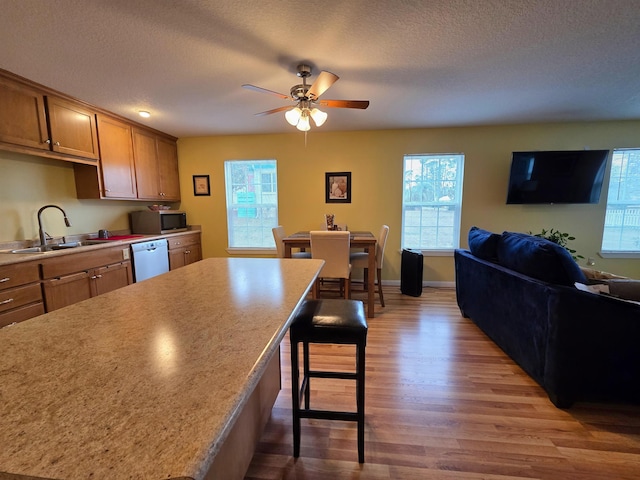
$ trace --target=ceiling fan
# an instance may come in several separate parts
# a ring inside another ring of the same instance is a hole
[[[301,64],[297,66],[297,76],[302,78],[302,84],[294,85],[290,90],[290,96],[250,84],[243,84],[242,87],[258,92],[274,95],[282,99],[295,101],[295,106],[285,106],[254,114],[260,116],[286,111],[285,116],[288,123],[305,132],[310,129],[310,117],[318,127],[324,123],[328,115],[317,108],[317,105],[332,108],[345,108],[366,109],[369,105],[369,101],[359,100],[327,100],[318,98],[340,78],[336,75],[327,71],[321,71],[312,85],[308,85],[306,81],[312,71],[311,65]]]

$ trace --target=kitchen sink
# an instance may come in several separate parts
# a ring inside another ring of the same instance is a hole
[[[45,253],[47,252],[61,250],[99,244],[104,244],[104,241],[97,241],[88,240],[82,241],[67,242],[55,244],[50,244],[43,246],[38,246],[20,249],[11,250],[6,253],[18,254],[39,253]]]

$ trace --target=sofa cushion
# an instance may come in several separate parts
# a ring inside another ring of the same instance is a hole
[[[612,278],[606,281],[609,288],[609,292],[610,294],[626,300],[640,301],[640,280]]]
[[[469,230],[468,239],[469,249],[474,256],[487,260],[497,260],[497,252],[498,242],[500,238],[499,234],[490,232],[474,226]]]
[[[610,279],[624,279],[628,277],[621,276],[607,272],[600,271],[587,267],[581,267],[580,268],[585,276],[589,280],[604,281]]]
[[[499,264],[525,275],[550,283],[569,286],[574,286],[575,282],[582,283],[587,283],[585,276],[570,254],[565,248],[546,239],[527,234],[511,232],[503,232],[498,242],[497,253]]]

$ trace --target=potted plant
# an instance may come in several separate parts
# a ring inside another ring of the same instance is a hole
[[[567,250],[571,254],[573,258],[576,262],[580,259],[584,259],[583,256],[576,253],[576,250],[569,248],[568,242],[576,239],[572,236],[570,234],[561,232],[552,228],[548,231],[543,228],[540,233],[534,234],[532,232],[528,232],[528,233],[537,237],[544,238],[557,244],[561,246]]]

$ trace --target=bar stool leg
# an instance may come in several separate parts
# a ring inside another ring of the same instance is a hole
[[[364,442],[365,420],[365,347],[362,345],[357,345],[357,379],[356,383],[357,409],[357,429],[358,459],[359,463],[364,463]]]
[[[293,432],[294,454],[295,459],[299,457],[300,449],[301,421],[300,422],[299,374],[298,351],[298,344],[296,343],[291,345],[291,366],[292,400],[293,422]]]
[[[304,399],[305,409],[310,410],[310,377],[309,372],[310,372],[309,349],[309,342],[303,342],[303,371]]]

